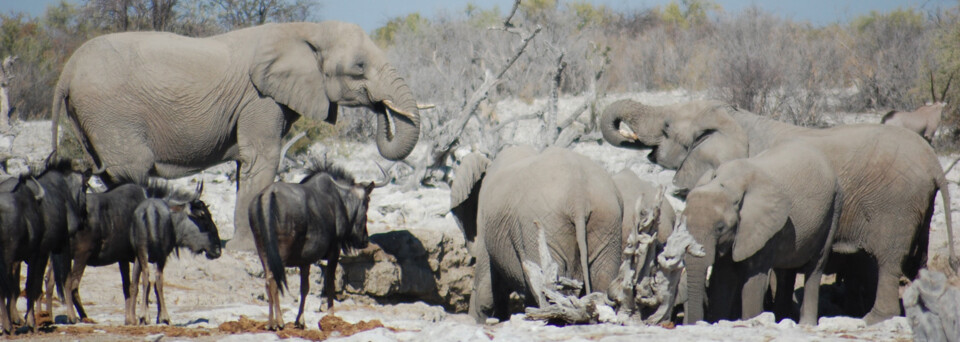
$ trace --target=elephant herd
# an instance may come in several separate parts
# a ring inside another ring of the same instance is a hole
[[[546,299],[534,290],[524,262],[552,258],[561,276],[582,281],[585,293],[606,292],[617,275],[628,234],[643,219],[636,214],[646,205],[660,210],[656,236],[662,245],[678,223],[706,248],[704,257],[686,256],[685,322],[749,318],[771,307],[779,317],[794,317],[793,285],[799,272],[804,276],[799,322],[817,324],[820,275],[836,272],[838,281],[871,294],[865,321],[874,323],[900,314],[898,291],[900,277],[914,278],[926,264],[931,219],[938,190],[945,207],[951,267],[960,265],[954,250],[949,191],[945,176],[933,149],[919,134],[887,125],[860,124],[814,129],[784,124],[713,100],[655,107],[624,99],[606,107],[599,126],[606,142],[620,148],[648,150],[647,160],[675,172],[671,193],[687,203],[679,214],[662,197],[659,185],[644,182],[630,171],[612,174],[586,156],[559,148],[507,147],[491,158],[475,153],[462,158],[450,187],[451,209],[477,265],[469,312],[480,323],[488,317],[509,318],[511,292],[521,293],[527,305],[544,306]],[[280,141],[300,116],[336,124],[340,106],[365,107],[377,114],[376,144],[383,158],[402,161],[414,149],[420,134],[419,108],[407,83],[359,26],[340,22],[267,24],[204,38],[189,38],[162,32],[134,32],[104,35],[82,44],[65,64],[53,94],[53,159],[58,156],[59,118],[63,117],[78,138],[86,166],[114,191],[125,183],[144,184],[149,177],[178,178],[223,162],[235,161],[238,175],[234,238],[226,247],[259,251],[266,274],[271,314],[279,312],[278,291],[285,289],[284,266],[306,266],[320,258],[335,260],[340,251],[366,245],[366,210],[373,184],[358,184],[342,170],[321,177],[325,183],[272,186],[280,159]],[[36,195],[22,179],[23,201]],[[548,254],[537,250],[544,239]],[[282,328],[282,316],[270,323]]]
[[[686,257],[684,322],[751,318],[770,308],[781,318],[799,316],[800,323],[817,324],[820,281],[825,272],[834,273],[852,291],[864,291],[871,300],[863,319],[872,324],[900,314],[899,283],[901,276],[913,279],[926,264],[931,219],[938,190],[945,207],[950,267],[957,268],[960,262],[954,251],[949,189],[941,166],[931,146],[919,134],[887,125],[863,124],[816,129],[795,126],[758,116],[717,101],[697,101],[666,106],[650,106],[626,99],[608,105],[600,121],[604,139],[614,146],[649,151],[648,160],[676,172],[673,179],[674,195],[687,201],[680,223],[705,249],[705,257]],[[502,150],[492,161],[474,153],[463,158],[451,186],[451,210],[465,235],[468,249],[476,259],[476,279],[469,313],[480,323],[488,317],[509,318],[508,297],[514,291],[524,294],[528,305],[544,306],[542,295],[532,292],[531,277],[522,266],[522,260],[540,262],[535,240],[539,231],[545,230],[551,257],[560,265],[560,275],[583,280],[588,291],[604,291],[615,273],[620,254],[612,252],[636,226],[632,203],[642,199],[627,170],[612,176],[594,162],[573,152],[549,147],[540,153],[529,147],[512,147]],[[656,230],[661,244],[672,230],[673,214],[668,204],[660,207],[669,213]],[[794,286],[798,272],[804,276],[799,315],[794,314]],[[772,302],[764,302],[769,291]]]

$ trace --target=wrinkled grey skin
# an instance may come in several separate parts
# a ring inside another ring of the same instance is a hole
[[[611,176],[623,201],[623,219],[621,240],[622,245],[620,250],[624,249],[630,233],[638,227],[642,220],[642,214],[646,213],[653,208],[659,208],[659,219],[656,229],[658,243],[663,245],[672,232],[676,217],[676,212],[665,196],[658,196],[662,190],[658,185],[641,179],[632,171],[625,169]],[[660,197],[659,203],[651,202]]]
[[[890,111],[882,117],[881,122],[883,124],[903,127],[916,133],[921,135],[930,144],[940,124],[942,112],[946,104],[941,102],[923,106],[911,112],[895,111]]]
[[[419,137],[419,112],[411,91],[383,53],[357,24],[331,22],[267,24],[204,38],[190,38],[162,32],[132,32],[104,35],[85,42],[65,64],[55,91],[52,110],[54,123],[64,114],[78,134],[88,163],[113,184],[128,181],[143,184],[146,177],[180,178],[225,161],[236,161],[238,166],[238,191],[234,217],[236,232],[230,248],[254,249],[246,210],[253,195],[274,181],[280,157],[280,142],[294,121],[303,116],[319,121],[336,122],[338,106],[364,106],[378,113],[377,145],[383,158],[398,160],[405,158],[413,149]],[[54,124],[53,133],[55,154],[58,127]]]
[[[543,228],[551,257],[559,266],[559,276],[585,281],[586,292],[605,292],[617,273],[621,258],[622,201],[609,174],[593,161],[579,154],[559,148],[549,148],[540,153],[527,146],[505,148],[492,162],[479,154],[468,155],[456,170],[456,177],[451,185],[451,209],[464,233],[468,248],[476,260],[474,285],[468,313],[481,324],[491,315],[501,320],[509,318],[509,295],[515,291],[525,296],[527,306],[545,305],[536,301],[541,298],[531,293],[529,275],[524,272],[522,261],[528,260],[541,265],[538,248],[539,231]]]
[[[716,101],[700,101],[668,106],[647,106],[633,101],[625,100],[610,105],[605,111],[601,120],[601,130],[606,141],[616,146],[640,149],[653,149],[649,158],[657,164],[677,170],[673,182],[681,195],[694,186],[699,177],[729,160],[754,156],[780,143],[800,138],[813,138],[805,141],[824,154],[837,176],[844,199],[833,252],[846,254],[863,251],[874,257],[879,269],[876,299],[865,320],[872,324],[900,314],[898,298],[898,277],[905,275],[912,278],[925,263],[930,220],[934,210],[933,201],[938,190],[949,204],[949,193],[943,171],[933,150],[920,136],[899,128],[872,124],[846,125],[825,129],[803,128],[760,117]],[[960,263],[954,251],[951,215],[946,215],[951,265],[956,268]],[[618,129],[622,122],[636,133],[632,136]]]
[[[685,324],[703,320],[713,321],[719,317],[710,317],[713,312],[723,312],[739,303],[741,310],[737,318],[749,319],[763,312],[764,295],[768,287],[770,270],[799,270],[805,274],[804,297],[801,309],[800,324],[817,325],[819,286],[824,267],[829,256],[833,237],[839,217],[842,198],[835,173],[825,157],[802,140],[779,145],[755,157],[730,161],[721,165],[715,173],[708,171],[688,196],[684,213],[688,231],[704,248],[706,256],[686,258],[687,293],[688,299],[685,305]],[[778,302],[792,301],[794,273],[790,280],[782,290],[777,290]],[[706,285],[707,269],[712,266],[714,275],[723,274],[727,280],[724,284],[711,281],[708,298]],[[730,301],[739,297],[740,303]],[[714,263],[722,257],[726,261]]]

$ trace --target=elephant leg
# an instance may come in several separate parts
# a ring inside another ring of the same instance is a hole
[[[234,224],[235,228],[234,237],[228,246],[240,250],[254,250],[255,248],[249,223],[248,210],[250,203],[254,196],[267,186],[274,182],[280,158],[280,145],[283,122],[283,116],[278,107],[271,100],[268,107],[260,108],[264,111],[270,111],[269,106],[273,107],[274,115],[268,112],[257,116],[248,115],[242,116],[238,123],[238,190],[235,208]]]
[[[747,319],[755,317],[763,312],[763,298],[769,286],[770,281],[769,276],[769,270],[764,269],[758,272],[754,272],[748,276],[743,284],[741,291],[741,319]]]
[[[877,323],[901,314],[899,298],[899,280],[901,276],[898,263],[891,263],[886,265],[880,265],[878,268],[877,292],[873,307],[869,313],[863,319],[869,325]]]
[[[800,324],[813,325],[817,325],[819,314],[819,291],[823,273],[822,269],[816,269],[805,273],[804,292],[804,297],[801,306]]]
[[[484,324],[494,308],[492,276],[490,266],[489,257],[486,253],[486,249],[482,240],[478,239],[474,247],[477,252],[475,267],[474,283],[469,303],[468,313],[479,324]]]

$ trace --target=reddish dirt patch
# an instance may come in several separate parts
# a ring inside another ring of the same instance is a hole
[[[294,328],[293,323],[286,323],[283,330],[274,332],[278,337],[283,338],[295,337],[312,340],[324,340],[337,333],[341,336],[349,336],[361,332],[385,326],[379,320],[367,321],[362,321],[355,324],[349,323],[333,315],[325,315],[318,323],[320,330],[307,329],[303,330]],[[238,321],[234,321],[222,323],[219,327],[221,333],[231,334],[271,332],[265,328],[267,322],[252,320],[245,316],[241,316]]]
[[[72,326],[53,326],[42,329],[37,334],[29,333],[25,333],[18,335],[5,337],[12,339],[28,339],[40,338],[50,336],[56,336],[61,333],[65,333],[73,338],[80,338],[95,334],[109,334],[127,336],[143,336],[159,334],[163,334],[167,337],[178,337],[195,338],[203,336],[208,336],[216,332],[209,329],[197,328],[189,328],[163,325],[149,326],[102,326],[74,325]]]

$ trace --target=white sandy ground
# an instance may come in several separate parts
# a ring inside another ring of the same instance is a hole
[[[445,312],[442,307],[418,303],[382,305],[347,299],[335,304],[336,314],[349,322],[376,319],[394,330],[379,328],[344,338],[351,341],[464,341],[485,340],[516,341],[589,340],[614,341],[652,338],[673,341],[794,341],[857,340],[884,341],[913,339],[907,320],[901,316],[867,328],[862,320],[842,317],[821,318],[819,327],[798,326],[791,321],[775,323],[770,313],[751,320],[678,327],[671,329],[654,326],[621,326],[606,324],[564,327],[560,328],[522,319],[522,315],[516,315],[509,321],[493,325],[477,325],[466,315]],[[172,257],[166,268],[165,279],[166,299],[173,325],[216,329],[222,322],[235,321],[242,315],[255,320],[266,320],[267,311],[260,262],[253,253],[224,250],[223,256],[215,261],[185,251],[178,257]],[[374,191],[368,216],[370,234],[398,229],[458,230],[448,212],[449,190],[445,188],[424,188],[404,193],[394,184]],[[123,300],[117,266],[87,267],[80,289],[87,312],[100,325],[123,325]],[[223,239],[233,237],[232,219],[236,185],[227,176],[235,170],[231,163],[211,168],[201,175],[175,180],[183,187],[202,177],[205,182],[204,200],[211,208]],[[618,148],[594,140],[578,142],[572,149],[597,161],[612,173],[628,167],[645,179],[668,185],[673,174],[647,162],[643,153]],[[340,163],[362,180],[376,179],[379,174],[375,161],[388,165],[377,153],[372,143],[321,142],[313,146],[311,153],[327,156]],[[10,149],[13,154],[40,161],[50,150],[49,122],[20,123],[20,134],[14,139],[0,136],[0,150]],[[946,251],[944,211],[938,198],[930,241],[931,265],[941,264]],[[621,98],[630,98],[657,105],[679,102],[701,97],[678,91],[611,96],[601,106]],[[311,276],[312,283],[305,316],[308,328],[317,330],[317,322],[325,313],[319,311],[320,271],[315,267]],[[300,278],[289,272],[290,291],[282,298],[285,322],[292,322],[296,313]],[[534,111],[543,105],[542,100],[528,105],[515,99],[498,103],[497,111],[501,118]],[[197,340],[266,341],[279,339],[273,334],[218,335],[197,338]],[[879,117],[874,114],[834,114],[845,122],[877,122]],[[561,113],[568,113],[583,102],[581,98],[561,98]],[[952,207],[960,207],[960,187],[951,182]],[[37,336],[42,339],[73,340],[70,336],[55,333]],[[518,127],[518,132],[532,132],[540,124],[528,122]],[[61,322],[66,310],[57,304],[54,313]],[[947,176],[952,182],[960,179],[958,167]],[[945,166],[958,156],[943,156],[940,163]],[[108,338],[122,340],[130,337],[102,335],[94,339]],[[151,304],[149,318],[155,319],[156,307]],[[419,144],[414,156],[424,152],[425,144]],[[675,201],[678,211],[682,203]],[[20,300],[21,311],[26,304]]]

